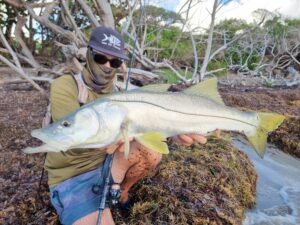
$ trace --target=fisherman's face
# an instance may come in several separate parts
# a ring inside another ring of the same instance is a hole
[[[106,67],[115,69],[120,67],[122,65],[123,61],[120,59],[114,56],[104,53],[100,51],[92,50],[94,61],[99,64]]]

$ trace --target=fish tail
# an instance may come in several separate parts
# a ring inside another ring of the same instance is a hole
[[[246,132],[246,135],[248,139],[253,146],[256,151],[260,156],[261,157],[263,157],[265,152],[267,138],[267,134],[272,131],[279,127],[280,124],[284,121],[285,117],[285,116],[279,114],[271,113],[258,113],[258,119],[259,123],[254,134],[252,132],[248,134]]]

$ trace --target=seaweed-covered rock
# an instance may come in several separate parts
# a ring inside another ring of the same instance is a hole
[[[245,209],[254,205],[255,203],[256,181],[257,177],[253,166],[246,155],[238,150],[228,141],[222,139],[210,138],[206,145],[197,145],[187,149],[177,146],[174,149],[163,161],[152,178],[148,178],[139,183],[132,192],[135,203],[129,214],[121,216],[120,212],[115,213],[119,224],[182,224],[242,224]]]
[[[271,133],[269,140],[271,142],[278,146],[281,150],[294,156],[298,158],[300,158],[300,117],[288,117],[278,129]]]

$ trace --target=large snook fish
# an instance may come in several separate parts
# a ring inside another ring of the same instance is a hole
[[[84,106],[62,119],[52,124],[45,128],[34,130],[30,134],[46,143],[38,147],[29,147],[23,150],[25,153],[52,152],[66,151],[75,148],[99,148],[107,146],[121,140],[125,140],[125,155],[128,155],[129,149],[129,138],[133,137],[143,145],[161,153],[168,153],[168,149],[167,145],[164,141],[166,137],[182,134],[196,133],[204,135],[217,129],[243,132],[259,155],[264,156],[267,133],[275,129],[281,124],[285,117],[279,114],[250,112],[243,112],[233,108],[225,106],[217,90],[217,80],[213,78],[191,87],[182,92],[166,92],[166,85],[157,85],[145,87],[138,90],[121,93],[115,93],[98,99]]]

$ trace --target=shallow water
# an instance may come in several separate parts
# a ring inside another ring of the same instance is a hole
[[[272,145],[268,145],[267,148],[266,153],[263,159],[260,158],[245,139],[241,137],[236,137],[233,142],[236,147],[244,152],[249,156],[255,167],[258,175],[257,188],[257,203],[255,208],[246,212],[246,217],[243,224],[246,225],[293,225],[300,224],[300,160],[292,157],[282,152]]]

